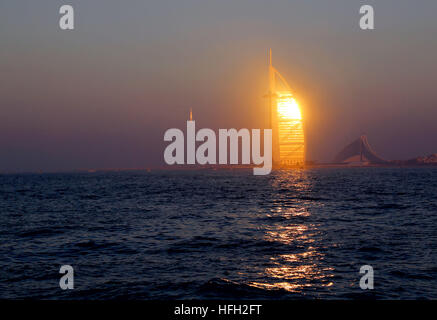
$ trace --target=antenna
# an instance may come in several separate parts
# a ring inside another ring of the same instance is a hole
[[[271,95],[275,93],[275,72],[272,63],[272,50],[270,47],[269,52],[269,90],[270,90],[269,94]]]

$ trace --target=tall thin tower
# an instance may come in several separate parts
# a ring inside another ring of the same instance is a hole
[[[272,50],[270,47],[269,52],[269,90],[268,94],[269,102],[269,124],[272,131],[272,156],[273,164],[278,165],[280,164],[279,143],[277,116],[276,90],[275,70],[272,63]]]
[[[276,99],[277,95],[276,94],[276,71],[273,66],[272,55],[272,50],[270,47],[269,52],[269,95],[268,93],[269,99],[269,103],[270,127],[272,130],[272,159],[274,165],[280,165],[281,160],[279,150],[280,150],[279,143],[278,120],[278,113]]]

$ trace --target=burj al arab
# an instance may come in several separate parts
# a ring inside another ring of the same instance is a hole
[[[273,164],[280,167],[297,166],[301,166],[305,164],[305,138],[304,134],[302,114],[299,106],[293,95],[291,88],[285,79],[272,64],[272,52],[270,48],[269,53],[269,93],[268,91],[269,104],[270,126],[272,130]]]

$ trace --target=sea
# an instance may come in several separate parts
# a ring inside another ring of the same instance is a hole
[[[178,299],[264,299],[270,300],[307,299],[437,299],[437,168],[397,168],[358,167],[354,168],[320,168],[273,171],[269,176],[254,176],[252,170],[169,170],[36,174],[0,174],[0,299],[91,299],[131,299],[135,300]],[[74,270],[74,289],[62,290],[60,267],[69,264]],[[363,276],[368,288],[362,288]]]

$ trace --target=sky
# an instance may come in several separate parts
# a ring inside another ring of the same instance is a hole
[[[375,152],[387,159],[406,159],[437,152],[437,68],[436,64],[437,50],[437,0],[410,1],[404,0],[367,1],[349,0],[299,0],[224,0],[142,1],[138,0],[48,1],[1,0],[0,9],[0,172],[57,171],[84,169],[135,168],[164,166],[163,151],[168,143],[163,141],[164,132],[170,128],[184,128],[191,107],[197,128],[263,128],[266,124],[268,79],[267,52],[272,47],[274,65],[290,83],[304,115],[308,160],[329,161],[348,143],[365,133]],[[359,28],[359,7],[365,4],[373,5],[375,12],[375,30],[364,31]],[[73,5],[75,12],[75,30],[65,31],[59,28],[59,7],[65,4]]]

